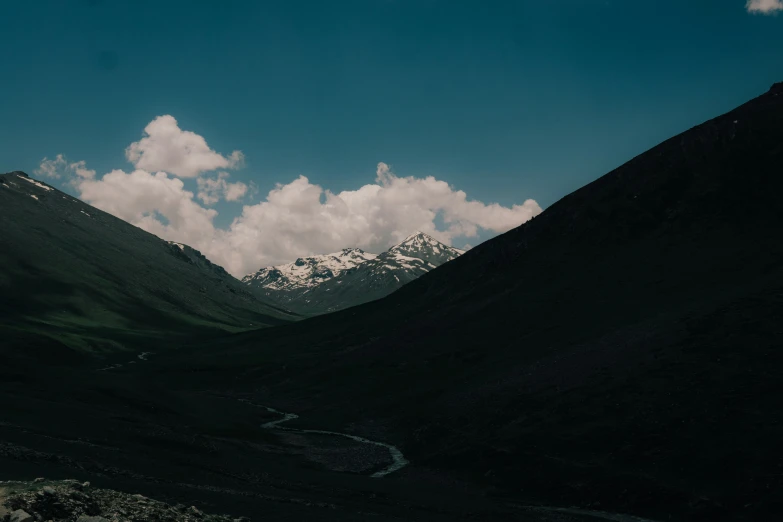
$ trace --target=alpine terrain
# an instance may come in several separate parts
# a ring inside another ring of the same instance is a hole
[[[395,445],[411,463],[390,477],[402,483],[447,483],[451,480],[480,485],[500,506],[519,505],[518,520],[528,520],[524,505],[575,507],[603,511],[610,520],[634,520],[621,512],[653,520],[769,520],[780,515],[783,483],[783,414],[781,410],[783,359],[783,207],[778,198],[783,189],[783,84],[776,84],[765,94],[724,115],[670,139],[564,198],[524,225],[476,247],[378,301],[282,327],[246,333],[189,349],[187,363],[173,353],[160,360],[159,378],[194,376],[194,384],[245,392],[250,399],[300,416],[286,426],[342,431]]]
[[[361,305],[301,320],[263,302],[190,249],[165,242],[17,172],[0,177],[0,481],[4,521],[185,520],[236,517],[273,521],[484,522],[625,522],[760,521],[780,519],[783,484],[783,243],[783,175],[783,84],[777,84],[760,97],[666,141],[556,202],[531,220],[431,270],[445,250],[428,239],[416,236],[375,257],[353,251],[333,262],[331,277],[307,287],[312,293],[400,277],[399,266],[410,271],[412,280],[387,296]],[[322,271],[315,267],[298,279],[280,269],[291,285]],[[354,296],[344,293],[345,302],[317,300],[320,307],[341,306]]]
[[[358,249],[345,249],[337,253],[301,258],[292,263],[264,268],[243,278],[242,281],[255,291],[261,298],[302,314],[309,315],[331,312],[382,298],[431,270],[461,255],[464,251],[448,246],[421,232],[416,232],[381,254],[368,253]]]

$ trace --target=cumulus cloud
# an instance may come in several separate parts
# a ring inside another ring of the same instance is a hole
[[[247,193],[249,188],[248,185],[242,182],[236,182],[232,183],[227,181],[229,174],[226,172],[220,172],[216,178],[198,178],[197,185],[199,190],[197,196],[205,205],[212,205],[223,199],[227,201],[240,201]]]
[[[38,168],[33,172],[37,175],[44,176],[50,178],[61,178],[61,170],[65,168],[67,162],[62,154],[58,154],[55,158],[51,160],[46,157],[43,158]]]
[[[96,172],[95,170],[89,169],[86,166],[86,161],[82,160],[70,164],[69,169],[77,176],[76,180],[87,180],[95,178]]]
[[[98,179],[85,179],[78,183],[79,195],[87,202],[163,238],[189,244],[236,276],[241,276],[268,265],[288,262],[300,256],[334,251],[347,247],[357,247],[376,252],[383,251],[416,230],[425,232],[448,244],[456,237],[475,237],[480,229],[502,232],[519,225],[542,211],[533,199],[510,207],[467,200],[466,194],[435,178],[398,177],[382,162],[378,168],[375,183],[365,185],[357,190],[334,193],[310,182],[303,175],[287,184],[278,184],[261,203],[244,206],[242,212],[227,229],[215,228],[214,221],[217,211],[201,206],[192,192],[185,189],[183,181],[161,172],[153,174],[140,169],[129,173],[117,169]],[[198,199],[211,201],[216,193],[228,198],[229,189],[219,183],[226,180],[220,177],[211,181],[204,198],[200,193]],[[439,230],[434,221],[439,215],[445,226]]]
[[[202,207],[194,199],[194,194],[186,190],[182,180],[168,176],[165,172],[150,173],[143,170],[137,170],[127,173],[121,170],[115,170],[106,174],[100,179],[84,178],[75,181],[82,200],[154,234],[164,239],[196,244],[204,248],[215,235],[213,220],[218,211]]]
[[[749,13],[771,14],[783,11],[783,0],[747,0],[746,7]]]
[[[58,179],[63,175],[74,174],[77,180],[91,178],[95,178],[96,170],[86,169],[86,163],[84,160],[75,162],[69,164],[67,160],[63,154],[58,154],[52,161],[44,157],[39,166],[34,172],[37,175]]]
[[[311,182],[304,176],[276,185],[259,204],[245,205],[227,228],[215,227],[216,210],[207,207],[221,200],[236,201],[253,191],[253,183],[229,182],[229,174],[223,171],[212,177],[202,175],[194,179],[181,179],[183,172],[196,173],[206,170],[207,162],[193,158],[213,157],[213,163],[238,161],[242,154],[226,158],[210,151],[202,137],[178,128],[175,119],[162,121],[179,137],[186,135],[190,144],[203,144],[202,150],[193,157],[187,157],[195,148],[180,147],[179,138],[168,141],[177,151],[157,150],[162,142],[130,145],[138,168],[129,172],[116,169],[100,177],[82,161],[70,163],[60,154],[53,160],[44,160],[41,168],[48,176],[50,163],[56,166],[51,172],[64,171],[83,200],[164,239],[189,244],[238,277],[267,266],[291,261],[302,256],[332,252],[348,247],[357,247],[373,252],[381,252],[417,230],[427,233],[447,244],[477,236],[481,230],[501,233],[519,225],[541,212],[541,207],[532,199],[510,206],[470,200],[465,192],[433,177],[398,176],[387,163],[378,163],[373,180],[357,189],[335,193]],[[160,138],[159,118],[146,127],[149,137]],[[157,170],[143,168],[148,162],[157,165]],[[162,169],[164,165],[177,168],[179,173]],[[196,190],[189,190],[186,184],[192,184]],[[145,157],[148,151],[155,151],[153,155]]]
[[[146,136],[139,141],[131,144],[126,150],[126,158],[138,169],[149,171],[164,171],[179,177],[188,178],[195,177],[202,173],[219,169],[240,168],[245,160],[241,151],[234,151],[228,156],[224,156],[211,149],[203,137],[193,132],[180,129],[176,119],[168,114],[156,118],[145,127],[144,132]]]

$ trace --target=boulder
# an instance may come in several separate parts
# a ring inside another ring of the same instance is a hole
[[[17,509],[19,510],[13,511],[10,515],[10,522],[33,522],[34,518],[28,513],[21,509]]]

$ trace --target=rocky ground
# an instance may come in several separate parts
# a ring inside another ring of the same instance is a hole
[[[129,494],[111,490],[92,488],[89,482],[80,482],[75,480],[51,481],[37,479],[33,482],[0,482],[0,521],[5,522],[196,522],[242,522],[247,519],[235,519],[231,517],[204,513],[194,506],[189,507],[181,504],[173,506],[138,494]]]

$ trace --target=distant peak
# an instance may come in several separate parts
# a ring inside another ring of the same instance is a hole
[[[770,92],[774,92],[783,91],[783,82],[780,82],[773,84],[771,88],[770,87]]]
[[[439,244],[443,244],[428,234],[420,231],[416,231],[416,232],[410,235],[402,241],[394,246],[396,247],[405,246],[413,244],[421,243],[434,245]]]
[[[423,239],[427,240],[436,241],[433,237],[425,233],[420,231],[416,231],[403,240],[401,243],[404,243],[412,240],[419,239]]]
[[[429,235],[420,231],[417,231],[406,238],[406,239],[390,248],[388,252],[397,253],[401,253],[405,255],[417,255],[416,253],[424,250],[445,251],[450,251],[459,254],[464,252],[441,242]]]
[[[29,178],[29,175],[22,171],[12,171],[4,174],[7,176],[14,175],[20,176],[27,177]]]

